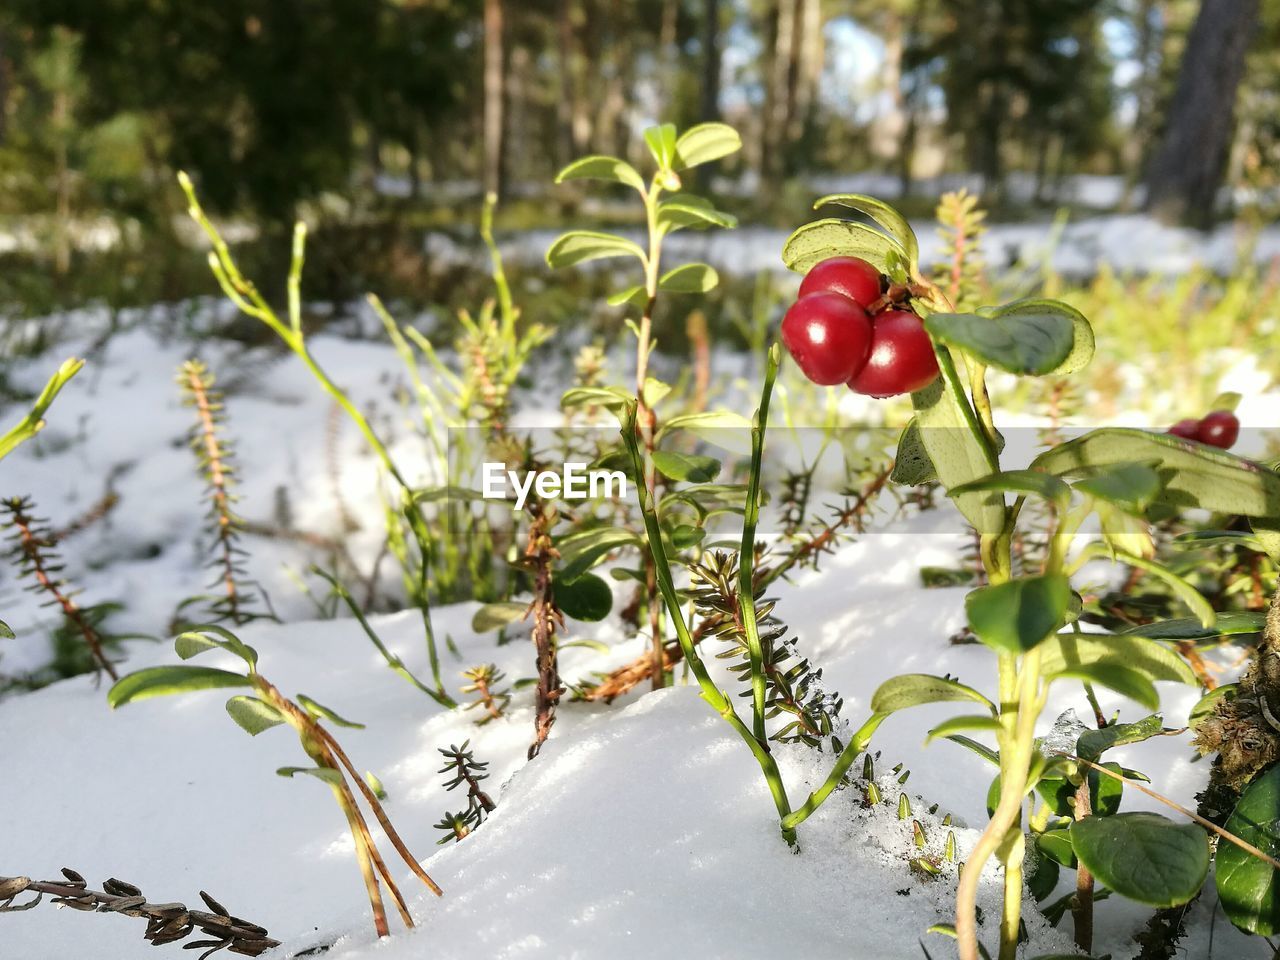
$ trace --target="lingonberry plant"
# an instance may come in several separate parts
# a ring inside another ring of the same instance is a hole
[[[986,379],[989,368],[1022,377],[1062,376],[1083,370],[1095,351],[1092,330],[1082,314],[1059,302],[1035,298],[961,314],[919,270],[916,238],[900,214],[873,198],[851,195],[820,200],[851,207],[877,226],[839,219],[822,219],[796,230],[783,249],[784,263],[803,273],[834,257],[860,256],[882,271],[926,334],[940,374],[911,391],[915,415],[900,439],[894,478],[909,485],[937,480],[978,534],[986,584],[968,594],[966,608],[971,630],[997,656],[996,698],[949,677],[909,674],[886,682],[872,699],[870,727],[902,708],[940,701],[970,702],[983,709],[936,726],[931,735],[974,743],[965,735],[976,730],[995,737],[997,751],[982,749],[1001,771],[989,822],[961,870],[954,927],[962,960],[977,960],[982,951],[976,901],[980,875],[993,855],[1003,865],[1004,903],[997,934],[1000,960],[1013,960],[1017,953],[1028,833],[1038,849],[1059,847],[1061,860],[1079,864],[1118,894],[1161,907],[1184,902],[1196,894],[1209,868],[1210,848],[1202,830],[1149,813],[1113,813],[1088,783],[1102,750],[1162,733],[1159,717],[1037,741],[1036,726],[1050,685],[1069,681],[1111,689],[1153,712],[1159,705],[1154,680],[1195,682],[1186,664],[1140,631],[1106,637],[1084,633],[1079,625],[1080,598],[1071,581],[1090,560],[1110,559],[1164,579],[1207,629],[1216,620],[1214,610],[1194,588],[1152,557],[1145,528],[1154,511],[1192,507],[1241,514],[1270,529],[1280,514],[1280,477],[1251,462],[1214,449],[1199,439],[1229,446],[1230,422],[1197,436],[1198,441],[1126,428],[1098,429],[1050,447],[1023,469],[1005,469],[1001,462],[1004,441],[996,424]],[[1049,503],[1054,517],[1048,551],[1036,569],[1017,565],[1011,549],[1023,508],[1030,497]],[[1088,517],[1098,515],[1102,538],[1079,545],[1075,539]],[[1024,817],[1027,796],[1052,796]],[[1076,938],[1087,950],[1090,934],[1081,915]],[[1160,870],[1147,869],[1149,851],[1159,851]]]

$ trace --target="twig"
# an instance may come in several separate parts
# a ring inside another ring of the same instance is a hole
[[[145,918],[148,922],[144,936],[152,946],[160,946],[182,940],[197,930],[212,939],[186,943],[184,949],[210,948],[199,956],[202,960],[223,949],[245,956],[257,956],[279,945],[279,941],[269,937],[265,928],[233,916],[206,892],[200,890],[200,896],[212,912],[190,909],[181,903],[148,903],[139,888],[120,880],[106,880],[101,891],[89,889],[84,878],[74,870],[63,868],[64,881],[34,881],[26,877],[0,877],[0,913],[27,910],[39,904],[45,895],[51,896],[53,904],[78,910]],[[15,905],[13,899],[26,892],[35,894],[35,899]]]

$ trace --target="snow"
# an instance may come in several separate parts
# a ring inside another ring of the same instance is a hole
[[[989,266],[998,272],[1019,264],[1046,265],[1065,277],[1088,278],[1105,265],[1121,273],[1181,274],[1200,266],[1225,275],[1236,269],[1244,255],[1264,264],[1280,255],[1280,225],[1267,226],[1255,235],[1239,225],[1227,223],[1207,233],[1165,225],[1142,214],[1106,214],[1069,221],[1058,234],[1050,221],[991,224],[980,245]],[[671,263],[699,260],[733,273],[786,272],[778,256],[790,231],[749,226],[730,231],[682,231],[664,241],[664,255]],[[539,264],[559,231],[531,230],[501,240],[500,247],[508,263]],[[428,235],[427,251],[435,263],[460,264],[474,260],[472,249],[443,234]],[[919,240],[921,263],[928,267],[942,258],[941,243],[934,221],[918,220],[911,224]],[[619,229],[611,231],[638,242],[644,240],[639,229]]]
[[[261,671],[287,694],[303,692],[368,728],[335,731],[358,767],[376,772],[389,792],[389,815],[446,894],[438,901],[389,860],[421,927],[375,943],[345,821],[320,783],[275,777],[275,768],[305,761],[284,728],[250,739],[228,719],[218,692],[141,702],[111,713],[90,676],[0,700],[0,763],[10,790],[0,842],[0,872],[52,879],[65,864],[96,883],[112,875],[138,884],[153,900],[193,902],[202,888],[285,943],[278,955],[335,941],[334,960],[699,956],[918,959],[923,938],[935,957],[950,956],[948,944],[925,929],[951,919],[954,869],[931,881],[913,875],[910,823],[897,820],[897,762],[912,771],[905,787],[935,855],[946,838],[939,817],[953,812],[962,859],[985,820],[984,801],[994,770],[951,742],[923,746],[928,729],[957,711],[944,704],[896,714],[875,735],[884,804],[866,811],[854,789],[840,792],[800,828],[801,853],[786,848],[762,777],[745,747],[687,685],[655,693],[637,690],[610,706],[566,702],[539,758],[525,761],[532,723],[531,692],[519,690],[505,719],[479,727],[474,712],[445,712],[389,671],[351,620],[307,621],[309,604],[281,569],[300,569],[311,552],[279,539],[251,539],[251,569],[288,623],[246,626],[241,634],[262,653]],[[186,337],[141,323],[105,340],[54,408],[46,432],[4,462],[2,494],[30,491],[58,527],[99,497],[108,472],[122,501],[110,517],[66,545],[69,575],[86,588],[82,600],[125,599],[117,628],[163,636],[177,601],[201,590],[206,578],[199,548],[200,484],[183,441],[191,413],[179,405],[169,372],[192,351]],[[800,647],[845,701],[843,716],[857,725],[880,682],[901,672],[949,673],[993,696],[993,660],[985,648],[948,642],[963,623],[964,589],[921,589],[920,566],[952,566],[967,540],[949,507],[888,522],[875,529],[772,592]],[[296,527],[343,538],[362,567],[374,557],[382,529],[376,470],[350,427],[340,429],[335,454],[342,500],[360,529],[345,532],[324,462],[329,417],[306,373],[294,360],[212,341],[200,351],[232,390],[228,410],[244,473],[242,513],[271,520],[278,488],[287,488]],[[0,917],[0,956],[114,960],[143,953],[140,921],[41,908]],[[315,338],[314,351],[374,417],[414,479],[429,475],[400,411],[387,406],[399,363],[389,347],[327,335]],[[465,842],[438,847],[433,822],[461,803],[441,787],[438,749],[467,741],[488,764],[497,812]],[[444,654],[446,678],[456,693],[466,666],[493,661],[513,680],[532,675],[532,650],[520,639],[502,646],[470,629],[474,603],[437,609],[436,632],[455,641],[460,655]],[[1108,755],[1153,776],[1156,788],[1188,806],[1206,779],[1185,738],[1168,736]],[[562,673],[571,682],[627,662],[646,648],[614,615],[599,625],[570,624],[570,639],[604,642],[607,654],[576,646],[563,652]],[[52,618],[5,573],[0,608],[20,636],[3,647],[5,671],[34,667],[47,655],[40,638]],[[1265,943],[1238,935],[1220,916],[1211,928],[1212,890],[1194,909],[1189,956],[1266,957]],[[1098,954],[1134,957],[1131,936],[1150,911],[1112,899],[1097,907]],[[387,645],[420,675],[426,670],[420,618],[407,611],[373,620]],[[831,759],[796,745],[777,751],[793,805],[824,778]],[[1028,955],[1069,952],[1069,921],[1054,931],[1028,906]],[[127,669],[175,662],[169,642],[127,644]],[[1059,684],[1042,716],[1041,734],[1067,709],[1089,715],[1078,690]],[[1191,688],[1161,685],[1168,726],[1180,725],[1198,694]],[[14,381],[34,389],[54,365],[49,356],[14,366]],[[69,322],[68,355],[98,340],[92,316]],[[1277,396],[1247,399],[1253,422],[1275,422]],[[1100,691],[1103,710],[1138,720],[1138,707]],[[991,867],[981,892],[987,917],[996,916],[997,877]],[[1162,809],[1155,801],[1127,790],[1124,809]],[[719,661],[712,661],[720,683],[733,683]]]

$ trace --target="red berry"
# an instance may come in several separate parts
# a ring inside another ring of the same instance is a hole
[[[878,269],[864,259],[853,257],[833,257],[818,263],[807,274],[801,284],[799,294],[801,298],[814,293],[827,292],[839,293],[853,300],[864,307],[868,307],[882,296],[882,278]]]
[[[1228,411],[1214,411],[1203,418],[1200,423],[1197,439],[1206,444],[1223,449],[1228,449],[1234,445],[1239,436],[1240,424],[1238,418],[1232,413]]]
[[[859,393],[881,398],[917,391],[929,385],[940,373],[930,339],[920,318],[913,313],[901,310],[891,310],[875,316],[872,321],[872,339],[870,355],[864,368],[849,381],[850,388]]]
[[[869,354],[872,332],[870,319],[864,309],[847,297],[834,293],[818,293],[800,298],[787,312],[782,322],[781,333],[783,342],[805,375],[814,383],[829,386],[846,382],[861,370]]]
[[[1166,433],[1185,439],[1198,440],[1201,426],[1201,421],[1194,419],[1183,419],[1170,428]]]

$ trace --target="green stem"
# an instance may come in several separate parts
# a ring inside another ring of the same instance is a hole
[[[676,633],[685,661],[698,683],[704,700],[728,723],[747,745],[761,767],[780,818],[784,820],[791,811],[779,769],[773,756],[763,748],[735,712],[727,695],[715,685],[699,655],[683,613],[662,538],[661,526],[653,501],[643,483],[637,483],[637,492],[659,589]],[[630,403],[622,417],[622,439],[631,457],[636,478],[643,475],[644,461],[637,438],[636,403]],[[784,825],[781,832],[789,845],[795,845],[795,832]]]
[[[769,351],[761,400],[752,429],[752,445],[751,466],[744,512],[744,523],[739,559],[737,604],[749,661],[752,694],[753,732],[765,751],[769,750],[765,723],[766,701],[766,683],[762,646],[759,635],[754,598],[754,545],[759,516],[760,485],[764,439],[768,421],[769,403],[779,364],[779,347],[775,344]]]
[[[888,714],[872,714],[841,752],[830,774],[821,786],[812,793],[802,806],[783,819],[783,829],[796,827],[814,813],[838,786],[842,783],[847,772],[858,756],[865,752],[873,735]]]

